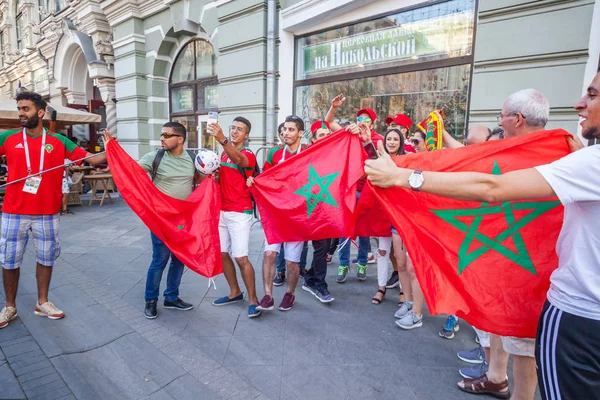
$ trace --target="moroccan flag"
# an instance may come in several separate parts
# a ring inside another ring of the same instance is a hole
[[[480,329],[505,336],[535,337],[537,324],[549,286],[549,277],[558,264],[555,247],[563,218],[563,208],[557,198],[507,202],[492,204],[455,200],[435,195],[398,188],[383,189],[375,187],[375,193],[393,221],[406,245],[431,314],[455,314]],[[500,174],[550,163],[568,154],[569,150],[566,140],[567,133],[561,129],[528,134],[515,138],[479,144],[457,149],[445,149],[434,152],[407,155],[394,160],[398,166],[427,171],[456,172],[463,171]]]
[[[425,146],[428,151],[439,150],[442,148],[443,142],[443,120],[439,118],[436,112],[431,112],[426,119],[420,122],[417,126],[425,135]],[[440,117],[445,118],[445,116],[441,110],[436,111],[442,116]]]
[[[356,204],[356,183],[364,174],[363,168],[366,154],[357,135],[353,135],[345,130],[340,130],[317,142],[293,157],[273,167],[256,178],[253,188],[253,195],[258,207],[267,240],[270,244],[341,237],[346,233],[346,225],[350,220]]]
[[[114,181],[125,201],[151,231],[190,269],[206,277],[210,278],[222,273],[222,267],[218,226],[221,206],[220,201],[220,191],[213,179],[206,178],[186,200],[175,199],[158,190],[151,181],[146,171],[137,164],[114,139],[107,143],[107,155]]]
[[[352,216],[351,221],[347,228],[345,237],[358,237],[356,236],[368,237],[372,236],[377,237],[387,237],[391,236],[391,228],[392,224],[385,210],[376,196],[372,185],[365,185],[361,193],[355,210]]]

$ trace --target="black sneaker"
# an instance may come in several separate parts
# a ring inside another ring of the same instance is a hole
[[[147,319],[153,319],[157,318],[158,313],[157,312],[157,300],[152,300],[154,301],[146,301],[145,310],[144,309],[144,314]]]
[[[285,273],[283,272],[277,272],[273,281],[273,284],[276,286],[282,286],[285,280]]]
[[[386,288],[389,289],[393,288],[399,285],[399,278],[398,273],[397,271],[393,271],[393,272],[386,284]]]
[[[172,302],[164,301],[164,307],[168,309],[175,309],[184,311],[193,309],[193,305],[185,302],[178,298],[176,301]]]

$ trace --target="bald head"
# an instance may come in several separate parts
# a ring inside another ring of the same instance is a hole
[[[491,133],[490,129],[482,125],[477,125],[469,128],[467,137],[466,144],[469,145],[477,144],[486,142],[487,138]]]

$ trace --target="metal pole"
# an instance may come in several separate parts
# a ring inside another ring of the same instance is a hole
[[[96,153],[77,160],[72,161],[68,164],[55,167],[45,170],[43,170],[35,174],[32,174],[27,176],[7,183],[3,185],[0,185],[0,189],[12,184],[23,181],[35,176],[41,175],[48,172],[58,169],[64,168],[71,165],[76,163],[101,154],[105,153],[105,151],[97,153]]]
[[[266,146],[272,146],[275,142],[275,132],[277,124],[275,109],[276,91],[277,93],[276,80],[276,41],[277,13],[277,0],[267,0],[267,43],[266,66]]]

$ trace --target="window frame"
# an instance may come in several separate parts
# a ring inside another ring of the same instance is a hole
[[[203,38],[193,38],[187,42],[181,48],[174,59],[169,76],[168,90],[169,102],[169,115],[172,117],[179,117],[190,116],[205,115],[209,112],[214,111],[219,112],[218,108],[198,108],[198,85],[204,85],[209,86],[213,84],[218,86],[218,74],[208,77],[197,79],[197,67],[196,62],[197,58],[195,41],[203,41],[209,44],[213,50],[213,57],[216,57],[213,44]],[[187,48],[187,47],[193,44],[193,57],[194,61],[193,70],[194,79],[175,83],[172,83],[173,75],[177,61]],[[193,89],[193,111],[188,111],[174,112],[173,101],[173,89],[190,85]]]
[[[21,1],[16,1],[15,6],[15,25],[16,41],[16,45],[18,50],[23,50],[23,27],[20,27],[20,23],[23,18],[23,14],[21,9],[20,11],[21,5]]]

